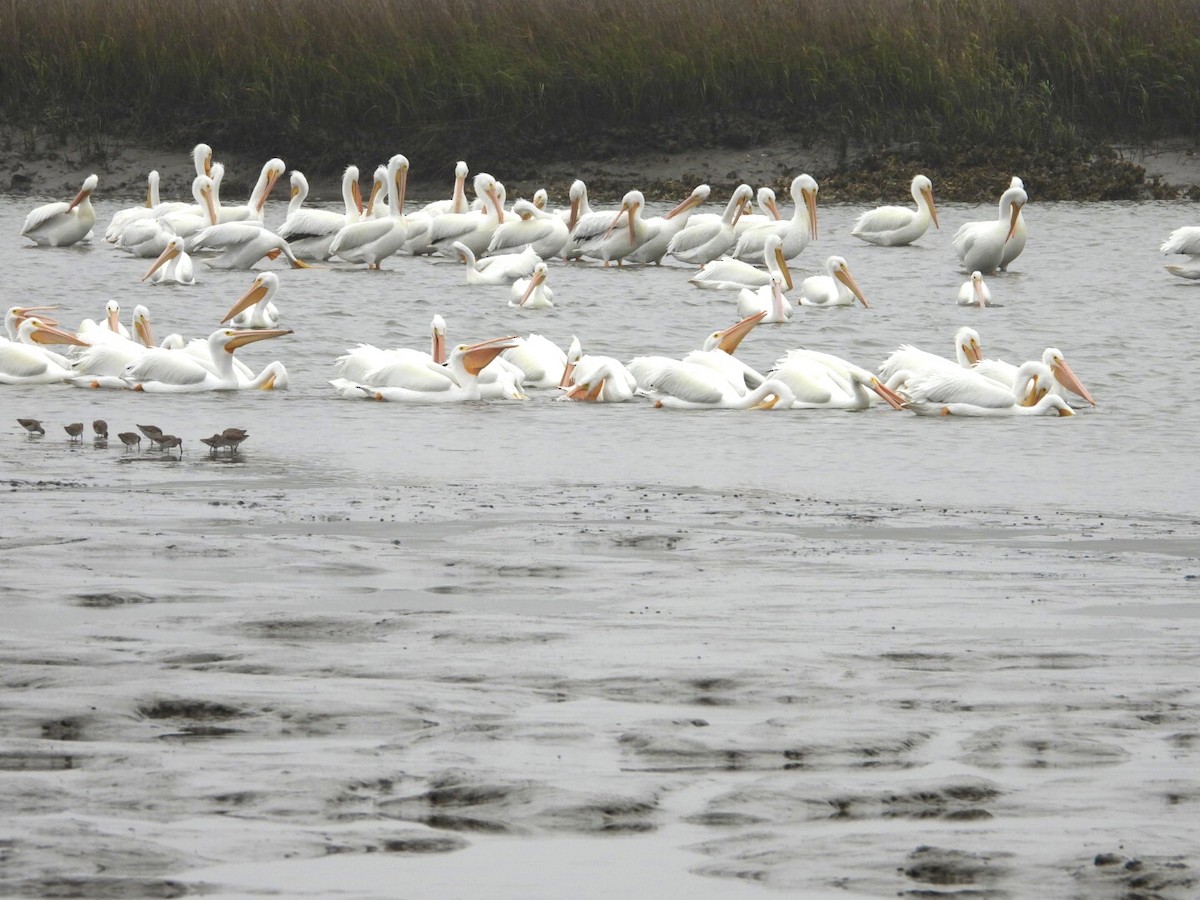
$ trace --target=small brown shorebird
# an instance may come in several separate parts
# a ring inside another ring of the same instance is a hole
[[[82,421],[64,426],[64,430],[68,433],[70,441],[74,442],[77,438],[82,444],[82,434],[84,427]]]
[[[236,453],[240,444],[250,435],[244,429],[230,427],[232,428],[225,428],[221,435],[225,446],[230,448],[231,454]]]
[[[95,435],[95,440],[99,441],[108,439],[108,427],[105,421],[106,420],[98,419],[93,421],[92,425]]]
[[[30,418],[18,418],[17,421],[27,432],[30,437],[37,435],[44,435],[45,432],[39,420]]]
[[[128,450],[136,445],[140,452],[140,446],[141,436],[133,432],[122,432],[117,434],[119,438]]]
[[[152,425],[139,425],[135,426],[142,432],[142,434],[152,441],[154,441],[157,436],[161,436],[163,432],[159,427]]]
[[[217,433],[208,438],[201,438],[200,441],[210,448],[210,455],[215,456],[220,448],[226,445],[223,436]]]
[[[178,448],[180,453],[180,460],[183,454],[183,440],[179,437],[172,435],[161,435],[157,440],[163,450],[169,452],[173,449]]]

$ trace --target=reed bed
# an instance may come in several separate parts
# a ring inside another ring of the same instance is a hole
[[[0,105],[9,122],[69,134],[146,134],[181,143],[202,139],[233,150],[302,155],[313,169],[333,170],[364,151],[383,156],[399,150],[445,168],[468,151],[474,161],[568,157],[614,141],[624,146],[722,142],[772,132],[857,141],[913,141],[950,148],[1004,146],[1049,151],[1096,139],[1141,139],[1190,133],[1200,121],[1200,0],[816,0],[807,3],[782,0],[588,0],[0,0]]]

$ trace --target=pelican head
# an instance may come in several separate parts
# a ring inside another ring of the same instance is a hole
[[[277,291],[279,283],[278,277],[274,272],[267,271],[258,274],[248,289],[235,303],[222,319],[222,323],[228,322],[245,310],[257,304],[260,300],[269,299]]]
[[[983,356],[978,332],[972,328],[963,325],[956,333],[955,337],[956,355],[960,364],[967,368],[982,360]]]
[[[929,210],[934,226],[940,229],[937,212],[933,197],[932,182],[928,177],[922,174],[918,174],[913,179],[911,186],[912,194],[919,207],[923,203]]]
[[[765,309],[741,320],[733,325],[723,330],[714,332],[705,340],[704,350],[719,349],[732,355],[736,350],[740,343],[767,314]]]
[[[141,281],[145,281],[149,278],[161,267],[173,259],[181,254],[184,250],[185,243],[184,239],[176,235],[168,239],[167,243],[162,252],[142,278]]]
[[[1047,348],[1043,354],[1042,361],[1050,370],[1054,379],[1066,389],[1080,396],[1092,406],[1096,406],[1095,401],[1067,364],[1063,356],[1062,351],[1056,348]]]
[[[832,256],[826,261],[831,276],[846,286],[866,309],[869,305],[850,272],[848,265],[845,259],[839,256]]]

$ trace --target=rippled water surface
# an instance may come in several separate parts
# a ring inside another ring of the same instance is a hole
[[[909,248],[870,248],[847,234],[860,207],[820,207],[820,236],[797,261],[802,278],[832,252],[844,255],[872,308],[797,311],[789,324],[755,329],[737,355],[762,371],[792,346],[826,350],[873,369],[902,342],[948,355],[958,325],[976,327],[986,355],[1018,362],[1057,346],[1099,404],[1070,419],[925,419],[895,411],[673,412],[641,402],[609,406],[555,402],[556,391],[532,391],[527,401],[420,406],[340,400],[327,384],[335,358],[357,342],[426,348],[431,316],[444,315],[452,343],[538,331],[565,347],[574,334],[591,353],[681,355],[735,319],[734,294],[691,289],[686,267],[551,266],[554,310],[511,310],[506,287],[467,286],[456,263],[393,257],[380,273],[342,266],[281,273],[277,302],[293,335],[238,351],[254,369],[276,358],[290,371],[290,391],[168,396],[44,386],[0,388],[0,487],[5,487],[0,675],[8,709],[0,727],[0,837],[3,895],[560,896],[889,896],[921,889],[986,896],[1194,896],[1200,712],[1195,679],[1200,542],[1195,462],[1200,416],[1184,389],[1200,354],[1191,329],[1200,286],[1167,275],[1157,248],[1172,228],[1198,222],[1190,204],[1037,204],[1028,206],[1029,244],[1010,272],[987,279],[999,308],[959,309],[952,235],[961,222],[994,217],[993,207],[941,206],[942,229]],[[64,326],[102,316],[106,300],[149,306],[157,335],[206,336],[253,276],[199,268],[192,288],[140,284],[147,266],[100,242],[65,250],[28,249],[17,236],[30,200],[0,197],[2,305],[53,303]],[[61,425],[99,417],[115,432],[150,422],[186,438],[182,461],[67,441]],[[234,424],[252,433],[236,461],[210,459],[198,438]],[[47,437],[27,440],[15,417],[43,418]],[[99,230],[123,203],[98,200]]]

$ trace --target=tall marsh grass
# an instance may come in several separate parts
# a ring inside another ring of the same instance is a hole
[[[201,139],[234,150],[303,155],[313,168],[337,169],[352,151],[401,152],[445,166],[468,152],[476,159],[579,153],[604,133],[676,135],[686,143],[714,137],[709,124],[726,116],[771,119],[783,131],[833,139],[921,141],[935,146],[1002,145],[1038,150],[1072,145],[1084,138],[1141,138],[1192,132],[1200,121],[1200,0],[633,0],[0,0],[0,110],[10,122],[75,132],[139,134],[182,143]]]

